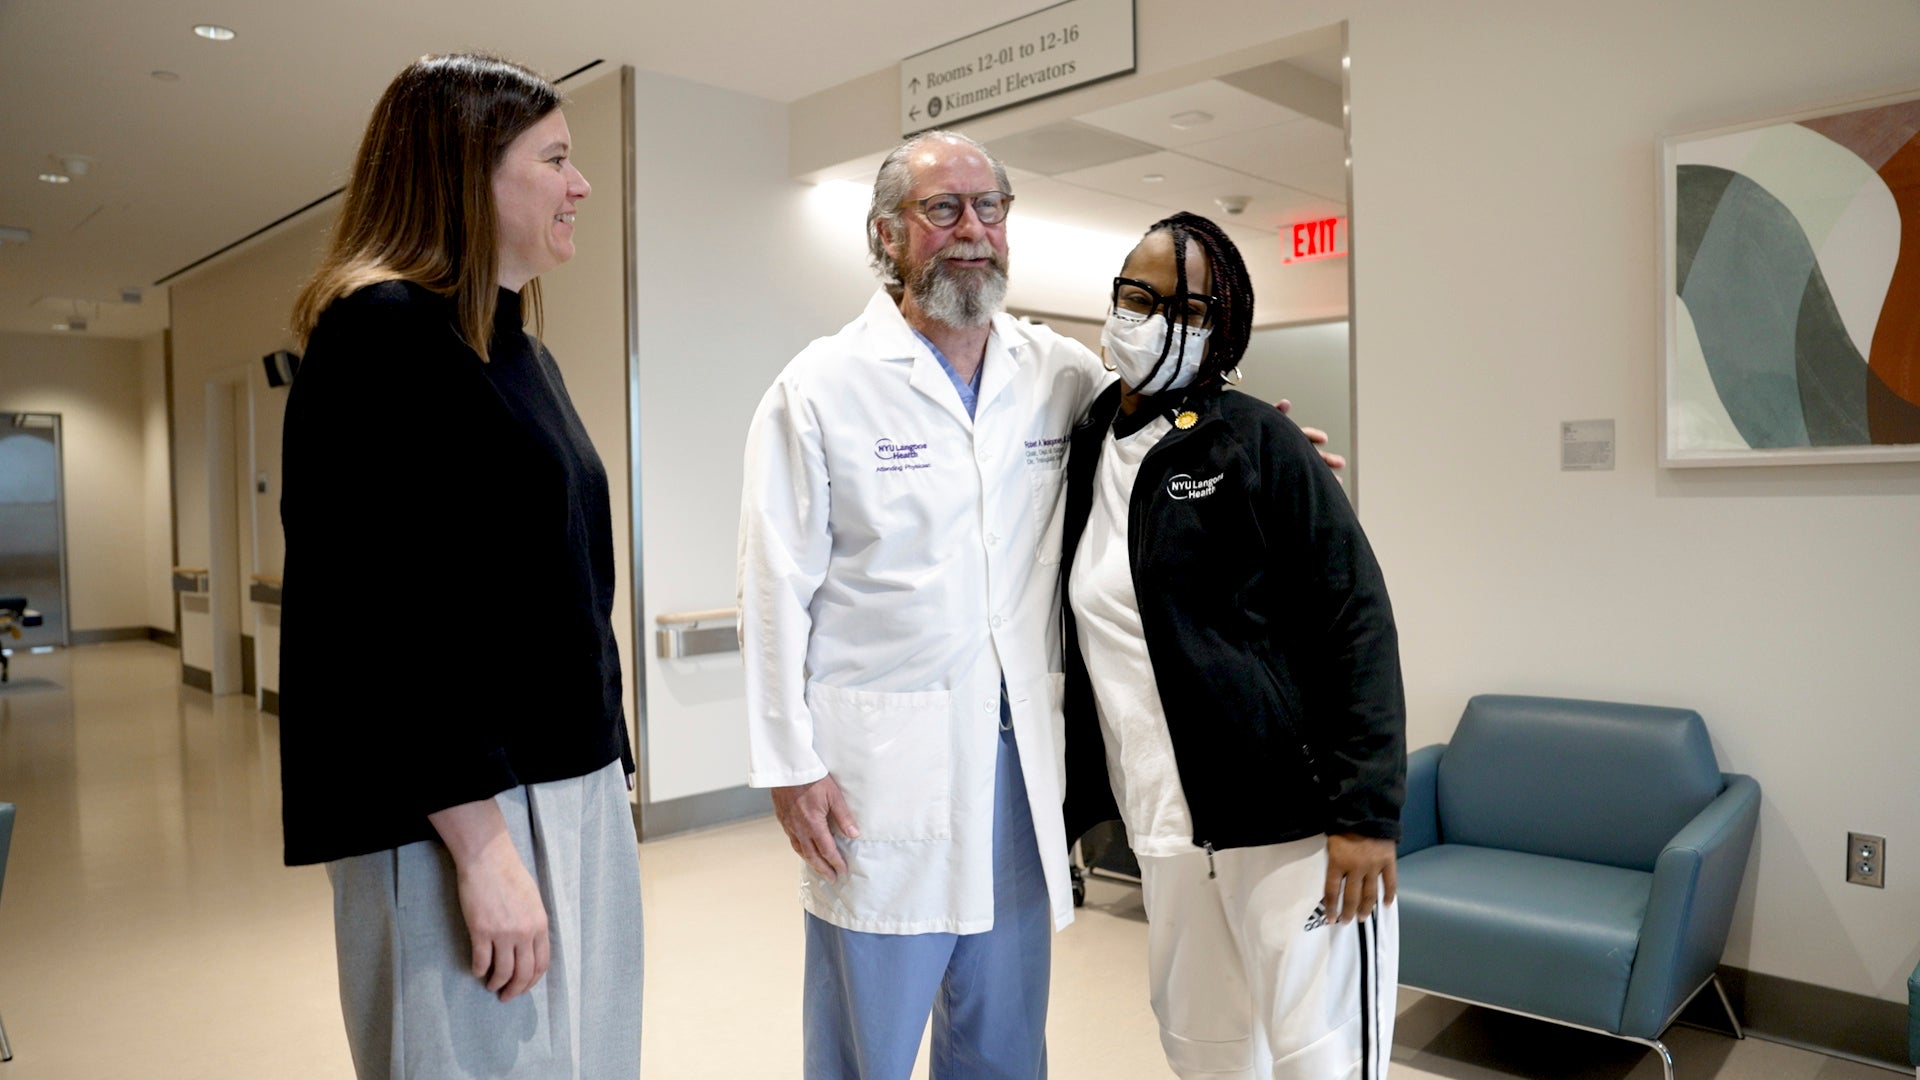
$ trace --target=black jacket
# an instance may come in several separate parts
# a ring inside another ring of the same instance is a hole
[[[522,785],[584,776],[619,758],[632,770],[611,614],[615,572],[607,477],[546,350],[522,329],[519,296],[501,290],[487,364],[457,338],[451,301],[418,286],[397,281],[369,286],[331,304],[314,330],[286,407],[281,508],[286,540],[282,614],[280,715],[285,859],[290,864],[326,861],[435,837],[426,814]]]
[[[1235,392],[1207,386],[1175,400],[1149,402],[1158,415],[1195,414],[1191,428],[1174,427],[1145,457],[1130,502],[1127,545],[1148,650],[1198,845],[1219,849],[1274,844],[1328,832],[1397,839],[1405,784],[1405,710],[1394,623],[1381,573],[1347,498],[1302,432],[1276,408]],[[1077,547],[1090,513],[1094,473],[1119,406],[1117,384],[1096,400],[1088,419],[1073,432],[1068,459],[1062,573],[1066,686],[1066,817],[1070,843],[1094,825],[1119,816],[1106,769],[1104,743],[1067,590]],[[1148,420],[1144,409],[1121,424]]]

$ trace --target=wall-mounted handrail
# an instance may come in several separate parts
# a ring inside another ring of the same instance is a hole
[[[254,602],[271,605],[280,605],[284,579],[279,575],[255,573],[250,576],[249,598]]]
[[[726,620],[738,620],[738,609],[734,607],[727,607],[694,611],[665,613],[656,615],[656,623],[661,626],[680,625],[689,625]]]
[[[658,657],[662,659],[679,659],[738,650],[738,608],[729,607],[702,610],[662,613],[656,615],[656,645]]]

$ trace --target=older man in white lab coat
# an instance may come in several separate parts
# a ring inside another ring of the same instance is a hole
[[[971,139],[935,131],[896,148],[881,168],[869,217],[870,251],[884,287],[839,334],[816,341],[791,362],[762,400],[748,437],[739,573],[753,785],[772,787],[776,810],[805,866],[802,889],[807,939],[804,1021],[809,1080],[905,1080],[931,1010],[935,1077],[1034,1079],[1046,1075],[1044,1032],[1051,932],[1072,920],[1059,762],[1058,507],[1067,434],[1110,375],[1085,346],[1002,313],[1007,261],[1004,219],[1012,199],[1004,169]]]

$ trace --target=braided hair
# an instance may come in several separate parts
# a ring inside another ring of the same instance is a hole
[[[1219,225],[1209,219],[1187,212],[1179,212],[1153,224],[1144,235],[1167,230],[1173,239],[1178,293],[1187,293],[1186,256],[1188,242],[1198,243],[1210,268],[1213,281],[1212,290],[1219,303],[1214,313],[1208,351],[1193,384],[1202,386],[1238,366],[1247,349],[1253,323],[1254,297],[1250,276],[1238,248]]]

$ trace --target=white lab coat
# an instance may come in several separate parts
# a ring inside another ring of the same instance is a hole
[[[1110,376],[1086,347],[1046,329],[998,314],[986,351],[975,418],[970,420],[951,381],[884,290],[837,335],[814,341],[784,369],[757,409],[747,441],[738,579],[753,786],[801,785],[833,773],[863,834],[841,845],[850,871],[835,883],[803,868],[802,904],[817,917],[847,929],[881,933],[980,933],[992,928],[992,833],[1000,689],[1004,679],[1056,927],[1073,919],[1062,804],[1059,589],[1060,505],[1067,436]]]

